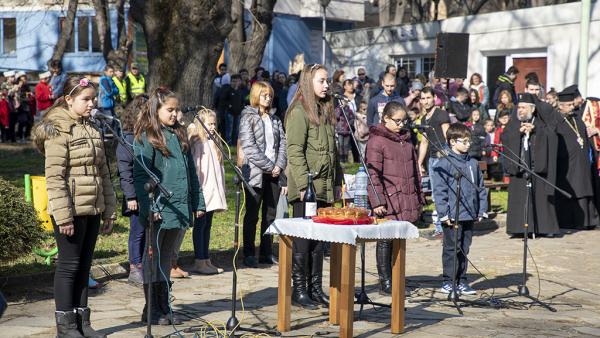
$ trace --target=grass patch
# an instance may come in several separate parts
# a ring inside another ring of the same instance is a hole
[[[0,149],[0,175],[19,188],[24,190],[23,175],[27,174],[44,176],[44,157],[31,145],[13,145],[1,144]],[[233,183],[234,173],[226,163],[225,167],[226,183],[226,194],[229,210],[215,214],[212,227],[210,247],[210,251],[225,251],[233,249],[233,245],[235,214],[235,187]],[[118,216],[113,232],[109,235],[102,235],[98,237],[94,258],[94,264],[105,264],[125,262],[128,258],[129,219],[120,215],[119,209]],[[0,264],[0,276],[10,276],[35,273],[53,270],[54,266],[45,266],[43,258],[32,253],[21,257],[10,262]],[[492,191],[492,206],[505,212],[507,201],[507,191]],[[181,255],[193,254],[192,230],[187,232],[181,248]],[[122,194],[119,187],[118,177],[114,174],[116,170],[114,155],[110,156],[113,182],[117,190],[118,206],[120,210]],[[358,170],[359,165],[354,163],[343,163],[344,173],[353,174]],[[54,245],[54,239],[50,235],[44,245],[49,248]],[[431,202],[425,210],[434,210]],[[232,149],[234,159],[236,149]],[[260,238],[257,232],[256,240]]]

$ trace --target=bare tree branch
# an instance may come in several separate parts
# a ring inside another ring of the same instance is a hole
[[[63,23],[58,41],[54,48],[53,54],[48,62],[48,66],[53,61],[61,61],[65,52],[68,43],[73,32],[76,15],[78,4],[78,0],[69,0],[68,6],[67,15]]]

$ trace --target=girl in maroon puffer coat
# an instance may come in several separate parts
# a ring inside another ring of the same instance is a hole
[[[420,176],[417,163],[417,156],[412,141],[412,134],[408,127],[409,122],[408,115],[404,107],[399,103],[392,101],[387,104],[384,109],[381,123],[370,128],[370,135],[366,149],[366,161],[370,175],[378,195],[379,199],[370,188],[369,193],[369,199],[375,214],[392,220],[415,222],[420,218],[425,199],[420,184]],[[379,240],[377,244],[377,265],[379,277],[381,294],[391,294],[391,240]]]

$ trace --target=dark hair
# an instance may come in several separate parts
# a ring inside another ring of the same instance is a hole
[[[349,83],[353,85],[354,84],[354,80],[350,79],[345,79],[347,80],[344,80],[343,84],[342,84],[344,88],[348,82]]]
[[[269,71],[265,70],[263,70],[263,73],[261,75],[263,79],[269,80],[271,75],[270,75]]]
[[[110,69],[113,69],[114,71],[114,66],[111,64],[106,64],[104,68],[104,71],[106,71]]]
[[[480,100],[479,94],[478,90],[474,89],[470,89],[469,92],[469,98],[470,100],[470,95],[473,93],[475,93],[476,97],[476,101],[475,104],[479,104],[481,103]]]
[[[236,74],[232,75],[230,79],[232,80],[236,79],[240,80],[242,79],[240,74]]]
[[[340,69],[336,69],[333,74],[332,79],[333,83],[335,83],[339,82],[339,78],[346,73],[345,72],[345,71]]]
[[[128,104],[124,110],[121,115],[122,127],[123,131],[128,131],[133,132],[138,116],[144,107],[148,100],[148,96],[145,94],[141,94],[134,97],[132,101]]]
[[[432,94],[433,97],[435,97],[435,94],[432,88],[432,87],[427,86],[425,87],[421,90],[421,95],[424,94],[428,94],[426,93]]]
[[[257,66],[254,70],[255,73],[258,73],[259,70],[265,71],[265,68],[260,66],[258,68]]]
[[[506,73],[508,74],[512,74],[515,75],[519,73],[519,71],[517,67],[513,66],[509,67]]]
[[[219,64],[218,68],[225,67],[227,67],[227,64],[226,63],[222,63],[220,64]]]
[[[385,73],[389,73],[390,68],[397,68],[396,65],[390,64],[388,64],[385,69]]]
[[[383,110],[382,117],[382,122],[385,117],[391,118],[391,116],[395,113],[399,111],[401,111],[405,113],[405,115],[408,115],[406,109],[401,103],[394,101],[389,101],[385,106]]]
[[[493,124],[494,124],[494,121],[492,119],[488,118],[489,119],[485,119],[483,122],[483,126],[484,125],[490,122]]]
[[[549,91],[548,91],[546,95],[551,95],[555,97],[557,97],[558,93],[554,87],[551,87]]]
[[[531,77],[527,79],[526,83],[526,87],[528,87],[530,85],[535,85],[540,86],[540,84],[536,75],[536,78]]]
[[[52,60],[50,63],[50,68],[54,68],[63,70],[62,69],[62,64],[60,60]]]
[[[248,70],[245,68],[243,68],[239,70],[239,74],[240,74],[244,72],[248,73]]]
[[[457,95],[459,94],[463,94],[468,96],[469,95],[469,91],[465,88],[463,87],[459,87],[461,88],[458,88],[456,93]]]
[[[471,131],[468,127],[461,123],[454,123],[449,126],[449,127],[446,133],[447,141],[449,145],[451,140],[455,140],[463,138],[471,138]]]
[[[510,116],[511,112],[511,110],[509,109],[502,109],[498,114],[498,118],[500,118],[506,116]]]
[[[143,133],[146,133],[146,137],[148,141],[154,148],[162,153],[165,157],[169,157],[171,154],[165,142],[165,141],[158,115],[158,111],[161,107],[168,99],[173,98],[177,99],[176,94],[167,88],[159,87],[153,91],[140,113],[134,128],[134,132],[136,141],[140,141]],[[187,152],[189,148],[186,129],[183,125],[176,123],[172,128],[178,139],[183,153]]]
[[[525,79],[527,80],[531,79],[537,81],[535,82],[539,82],[539,77],[537,73],[535,72],[530,72],[525,75]]]

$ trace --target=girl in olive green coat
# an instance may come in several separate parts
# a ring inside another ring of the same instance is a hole
[[[286,116],[286,128],[288,168],[288,195],[293,208],[293,217],[304,217],[304,205],[302,199],[308,184],[308,172],[312,173],[318,207],[330,206],[341,194],[342,172],[336,149],[334,125],[335,121],[332,98],[327,92],[329,85],[327,81],[328,72],[321,64],[305,66],[300,77],[298,87]],[[328,306],[328,299],[322,289],[323,245],[318,241],[296,238],[293,244],[292,277],[293,286],[292,297],[293,304],[309,309],[315,309],[320,305]]]
[[[152,241],[153,248],[158,254],[154,259],[154,265],[152,268],[146,249],[143,256],[144,290],[146,295],[149,287],[153,288],[155,302],[151,314],[146,314],[146,306],[142,318],[143,322],[150,316],[152,323],[164,325],[181,323],[180,320],[172,316],[169,308],[168,285],[173,249],[181,229],[191,226],[193,216],[201,218],[205,209],[204,202],[187,138],[185,127],[177,123],[178,99],[174,93],[164,88],[159,88],[153,92],[141,113],[134,130],[135,136],[134,152],[140,161],[157,176],[163,186],[173,195],[169,198],[157,193],[156,201],[150,201],[143,185],[151,179],[139,163],[134,163],[134,184],[139,204],[139,220],[143,225],[147,225],[151,216],[155,222],[154,233],[147,235],[146,239]],[[150,275],[151,269],[155,271],[154,276]],[[148,211],[152,203],[152,214]]]

